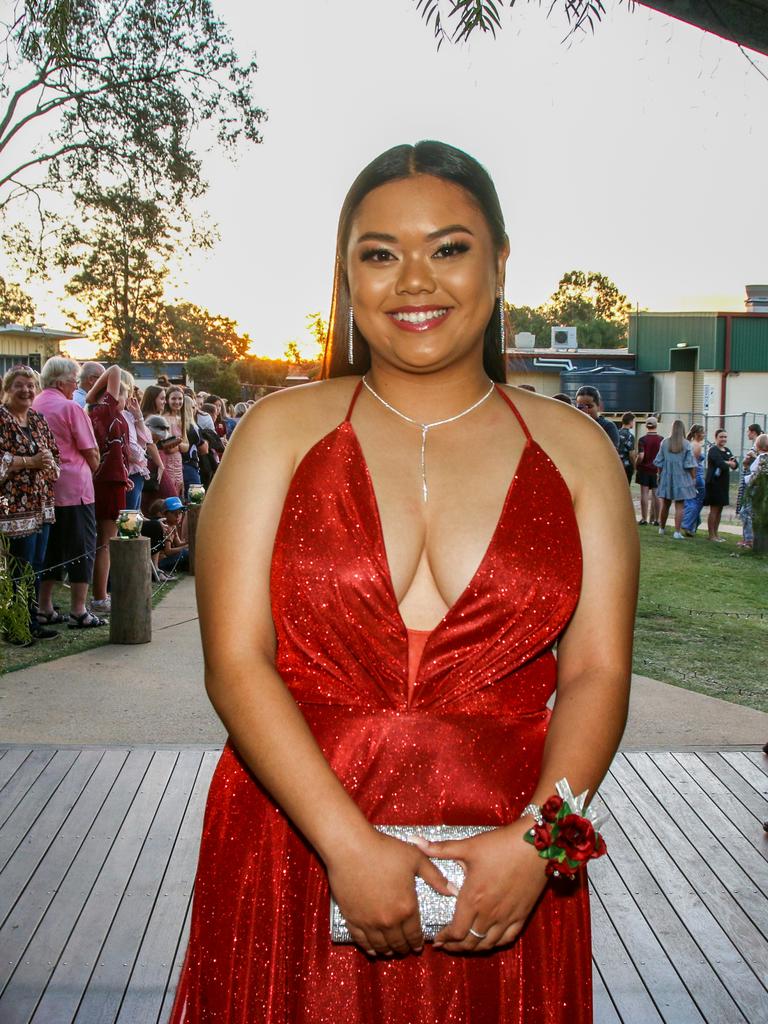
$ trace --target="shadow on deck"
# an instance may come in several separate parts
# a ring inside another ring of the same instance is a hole
[[[127,1024],[167,1021],[184,952],[203,805],[219,752],[211,749],[0,747],[0,1023],[60,1024],[117,1021]],[[768,841],[761,824],[768,815],[768,758],[756,751],[620,753],[601,789],[601,798],[612,819],[606,826],[610,855],[591,866],[596,1024],[764,1024],[768,1019]]]

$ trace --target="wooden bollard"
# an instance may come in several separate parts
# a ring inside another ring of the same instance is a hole
[[[127,539],[111,539],[110,544],[110,574],[111,588],[110,643],[115,644],[132,644],[149,643],[151,639],[151,598],[150,539],[146,537]]]
[[[195,553],[196,535],[201,506],[200,504],[189,504],[187,511],[187,540],[189,555],[189,567],[188,571],[189,575],[195,575]]]

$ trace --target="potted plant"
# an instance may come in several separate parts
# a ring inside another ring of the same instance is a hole
[[[753,551],[757,554],[768,554],[768,471],[762,470],[757,472],[747,487],[745,498],[749,501],[752,511],[753,535]]]

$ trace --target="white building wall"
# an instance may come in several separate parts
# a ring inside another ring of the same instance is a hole
[[[751,373],[741,372],[728,376],[726,386],[726,413],[742,413],[746,412],[763,413],[768,413],[768,373]]]

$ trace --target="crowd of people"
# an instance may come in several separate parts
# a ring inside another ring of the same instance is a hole
[[[4,374],[0,418],[0,532],[6,536],[19,579],[30,565],[35,581],[29,596],[29,635],[5,636],[13,644],[57,637],[55,626],[83,629],[104,626],[110,611],[109,542],[116,534],[119,511],[140,508],[146,520],[142,530],[152,541],[152,571],[155,579],[163,582],[188,566],[184,512],[190,485],[209,486],[231,434],[253,401],[231,405],[221,397],[160,379],[141,391],[125,369],[55,356],[47,362],[39,375],[28,366],[17,365]],[[664,535],[672,511],[675,540],[694,537],[701,525],[703,508],[708,505],[707,536],[716,543],[723,508],[730,503],[731,473],[740,472],[735,507],[744,527],[740,547],[751,548],[753,535],[748,486],[756,473],[768,471],[768,437],[757,423],[747,429],[751,446],[740,464],[728,447],[728,432],[719,428],[708,445],[703,424],[693,424],[687,434],[682,420],[674,420],[669,438],[659,434],[657,418],[648,416],[643,435],[636,440],[634,413],[624,413],[620,427],[603,414],[600,390],[588,385],[579,388],[574,400],[562,393],[553,397],[573,405],[601,425],[616,449],[630,484],[634,478],[640,489],[640,526],[652,525]],[[68,615],[54,605],[54,583],[66,576],[71,594]]]
[[[665,535],[670,512],[673,508],[673,540],[693,539],[702,523],[702,512],[705,505],[709,509],[706,525],[708,540],[717,543],[724,542],[718,533],[724,508],[731,503],[731,473],[738,473],[736,512],[742,522],[742,539],[737,543],[740,548],[750,549],[753,544],[752,511],[749,488],[757,473],[768,472],[768,435],[758,423],[750,424],[747,431],[750,446],[740,462],[728,446],[728,432],[723,428],[715,429],[713,442],[707,443],[704,424],[694,423],[687,432],[683,420],[675,419],[668,438],[659,434],[657,417],[650,416],[645,420],[645,433],[636,441],[634,413],[628,412],[622,416],[620,428],[600,413],[602,402],[599,391],[591,386],[584,386],[577,392],[574,405],[601,425],[616,448],[629,483],[634,479],[640,489],[640,526],[657,526],[660,535]],[[563,394],[554,397],[570,403],[570,397]]]
[[[111,609],[109,541],[116,536],[118,515],[123,509],[141,509],[147,520],[142,531],[151,538],[152,561],[147,571],[162,582],[188,565],[184,512],[189,486],[210,483],[233,430],[251,403],[239,403],[233,407],[221,397],[162,380],[141,391],[126,369],[56,356],[47,361],[39,374],[27,365],[13,366],[3,377],[0,410],[0,532],[6,539],[13,580],[28,582],[28,628],[6,632],[5,641],[18,645],[58,637],[56,626],[66,625],[73,630],[105,626]],[[54,586],[66,576],[70,600],[68,614],[54,604]]]

